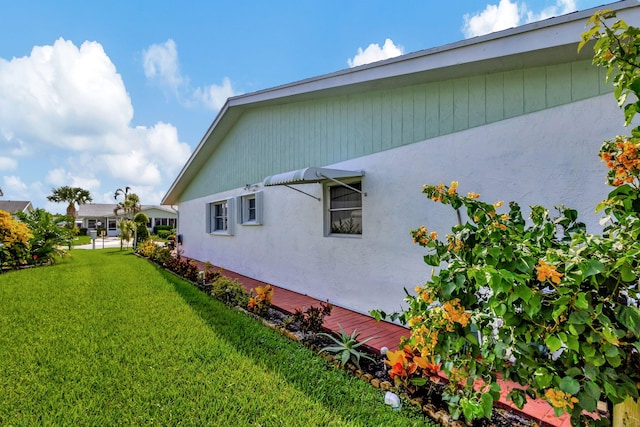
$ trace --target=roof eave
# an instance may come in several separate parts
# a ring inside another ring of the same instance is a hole
[[[177,205],[181,194],[204,164],[219,142],[221,142],[245,109],[260,106],[347,93],[368,88],[372,89],[413,84],[445,76],[450,78],[484,70],[495,72],[507,67],[514,68],[528,66],[527,61],[543,64],[559,60],[569,54],[586,58],[590,57],[585,48],[579,56],[576,50],[580,35],[584,30],[586,21],[596,10],[605,8],[600,6],[457,42],[381,61],[310,78],[263,90],[229,98],[224,105],[161,201],[161,205]],[[626,0],[604,6],[608,9],[620,12],[627,9],[640,7],[637,0]],[[537,52],[533,59],[529,58],[532,52]]]

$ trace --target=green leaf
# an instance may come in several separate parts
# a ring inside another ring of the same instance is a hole
[[[560,306],[555,308],[552,313],[552,316],[554,320],[558,320],[561,315],[567,310],[567,306],[566,305],[562,305]]]
[[[534,379],[539,389],[544,389],[548,388],[551,384],[553,379],[553,375],[549,374],[548,370],[545,368],[538,368],[534,373]]]
[[[576,395],[580,389],[580,385],[578,381],[573,378],[569,376],[565,376],[561,381],[559,385],[560,389],[566,393],[573,395]]]
[[[551,352],[554,352],[558,350],[562,347],[562,341],[554,335],[549,335],[545,340],[545,344]]]
[[[534,293],[527,304],[523,307],[526,313],[529,317],[532,317],[540,311],[541,307],[542,298],[541,294],[537,293]]]
[[[574,303],[576,308],[583,310],[587,310],[589,308],[589,304],[587,300],[586,299],[586,294],[583,292],[579,292],[581,293],[578,293],[576,301]]]
[[[584,310],[577,310],[573,312],[572,312],[570,316],[569,317],[569,322],[575,324],[580,325],[590,323],[590,313]]]
[[[637,307],[619,305],[615,310],[616,317],[628,331],[633,334],[636,338],[640,338],[640,311]]]
[[[596,260],[591,259],[587,262],[580,265],[580,268],[583,274],[584,279],[585,278],[604,272],[605,270],[604,264]]]
[[[502,316],[506,313],[507,309],[507,306],[504,304],[499,304],[494,310],[496,315],[498,316]]]
[[[595,412],[597,408],[597,400],[589,395],[585,393],[579,393],[577,397],[578,397],[579,401],[579,406],[583,409],[589,412]]]
[[[521,389],[512,389],[507,395],[507,401],[512,401],[517,408],[521,409],[523,408],[525,403],[526,403],[526,396],[525,392]]]
[[[419,377],[415,378],[413,378],[410,380],[411,384],[421,387],[427,384],[428,381],[425,378]]]
[[[567,347],[571,350],[575,352],[579,352],[579,342],[577,337],[573,335],[568,335],[565,343]]]
[[[430,255],[426,255],[423,257],[424,261],[427,265],[438,267],[440,264],[440,257],[436,254],[432,254]]]
[[[493,403],[494,399],[490,393],[484,393],[481,398],[481,402],[485,418],[491,418],[492,411],[493,407]]]
[[[515,294],[525,302],[529,302],[530,299],[533,293],[529,287],[525,285],[519,285],[521,286],[516,286],[514,290],[514,294]]]
[[[624,282],[633,282],[635,281],[637,276],[636,275],[632,270],[628,263],[629,262],[625,262],[620,268],[621,277]]]

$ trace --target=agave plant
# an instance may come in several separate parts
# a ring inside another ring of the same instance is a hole
[[[321,349],[319,353],[326,352],[333,353],[335,358],[337,359],[342,366],[349,362],[353,363],[360,370],[360,362],[361,358],[373,361],[373,359],[364,352],[358,349],[374,337],[371,337],[359,342],[358,338],[360,334],[356,333],[355,328],[350,335],[346,333],[342,326],[338,324],[340,331],[340,335],[337,337],[333,335],[325,333],[318,334],[327,337],[333,341],[336,345],[327,346]]]

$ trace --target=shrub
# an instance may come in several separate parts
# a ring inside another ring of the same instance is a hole
[[[172,236],[172,230],[159,230],[157,233],[158,238],[163,239],[167,239],[171,234]]]
[[[65,226],[56,225],[59,221],[53,215],[41,208],[27,212],[19,212],[16,214],[20,221],[28,226],[33,236],[30,240],[30,244],[29,263],[36,264],[43,264],[53,262],[56,256],[63,256],[66,252],[60,247],[68,246],[73,236],[73,229]]]
[[[401,378],[404,385],[420,385],[429,374],[423,362],[441,366],[450,383],[443,395],[455,419],[463,415],[468,421],[490,416],[493,403],[499,396],[498,376],[522,384],[506,394],[519,408],[524,405],[527,395],[547,399],[558,415],[569,411],[572,425],[608,425],[608,419],[594,419],[584,414],[596,412],[598,400],[606,400],[611,407],[629,397],[638,400],[640,387],[640,319],[638,279],[640,270],[640,127],[635,127],[629,136],[619,136],[603,144],[599,155],[609,168],[608,183],[615,188],[597,208],[607,215],[602,222],[605,228],[602,236],[587,234],[575,210],[559,207],[554,217],[543,206],[532,206],[529,224],[525,221],[517,203],[511,202],[506,212],[499,212],[504,203],[481,203],[478,193],[458,194],[458,183],[423,186],[423,193],[433,201],[451,206],[456,211],[464,207],[470,221],[454,227],[444,241],[438,240],[438,234],[423,226],[411,231],[414,242],[426,248],[425,263],[439,269],[424,286],[416,286],[415,293],[407,296],[408,309],[397,316],[410,327],[411,337],[404,342],[415,363]],[[605,19],[615,16],[611,11],[597,12],[589,22],[593,27],[583,35],[583,43],[596,37],[594,63],[608,67],[608,75],[615,74],[615,96],[623,107],[627,125],[640,108],[640,63],[640,29],[628,26],[621,20],[608,28]],[[408,363],[405,356],[392,351],[396,366]],[[625,104],[627,94],[633,94],[636,101]],[[386,317],[384,312],[372,312],[375,316]]]
[[[137,244],[139,244],[146,241],[150,238],[150,234],[146,224],[137,223],[136,228],[136,234]]]
[[[207,262],[203,271],[203,275],[204,283],[208,283],[208,284],[212,283],[216,280],[221,276],[221,271],[220,269],[216,269],[211,263]]]
[[[335,345],[323,347],[320,352],[327,352],[332,353],[342,366],[346,365],[349,362],[353,363],[360,370],[360,360],[363,359],[374,360],[364,352],[358,348],[370,341],[373,337],[367,339],[363,341],[358,341],[359,334],[357,334],[355,328],[349,336],[339,324],[340,330],[340,335],[336,338],[333,334],[321,333],[320,335],[325,336],[332,340],[335,344]]]
[[[27,225],[14,219],[8,212],[0,210],[0,242],[3,246],[0,246],[0,267],[8,266],[14,268],[26,263],[29,256],[30,248],[30,241],[33,237],[33,233],[29,229]]]
[[[244,288],[237,279],[232,279],[220,274],[216,279],[212,281],[212,287],[211,292],[212,296],[225,303],[231,306],[246,307],[249,301],[250,295]]]
[[[84,227],[80,227],[79,230],[78,235],[81,236],[87,236],[88,234],[88,228]]]
[[[170,259],[164,262],[165,266],[172,271],[182,277],[190,281],[194,282],[198,282],[199,276],[199,270],[197,264],[194,260],[188,260],[181,257],[170,257]]]
[[[157,249],[157,245],[151,240],[147,240],[145,241],[144,241],[138,246],[137,251],[139,254],[145,257],[152,259],[155,257]]]
[[[312,306],[308,307],[304,312],[300,309],[296,309],[294,313],[291,317],[291,322],[295,323],[299,326],[299,330],[303,333],[309,333],[316,334],[322,331],[323,322],[325,317],[331,314],[333,306],[328,303],[321,302],[320,307]]]
[[[265,316],[271,306],[274,289],[268,284],[264,286],[259,286],[255,288],[256,295],[253,295],[253,288],[251,291],[251,296],[247,304],[249,311],[253,312],[261,316]]]
[[[153,234],[158,235],[159,231],[163,230],[167,230],[169,231],[173,230],[173,227],[166,225],[155,225],[153,228]]]
[[[166,265],[167,264],[171,261],[173,257],[169,248],[166,247],[156,246],[155,255],[154,253],[153,260],[162,265]]]

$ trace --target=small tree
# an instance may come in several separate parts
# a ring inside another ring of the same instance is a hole
[[[132,238],[134,234],[136,226],[132,220],[126,219],[122,219],[118,221],[117,226],[120,231],[121,250],[124,248],[125,244],[128,249],[129,242]]]
[[[76,205],[82,205],[92,201],[90,194],[90,192],[79,187],[74,187],[64,186],[52,190],[52,195],[47,197],[48,200],[57,203],[67,203],[66,214],[73,219],[75,226],[75,220],[77,217]]]
[[[142,242],[146,241],[150,238],[150,234],[147,225],[150,221],[148,216],[144,212],[139,212],[134,216],[133,221],[136,225],[136,237],[135,235],[136,240],[135,244],[136,246]]]
[[[114,200],[118,201],[118,197],[122,197],[122,200],[118,202],[116,208],[114,209],[114,213],[117,217],[121,211],[126,219],[132,220],[136,213],[140,212],[141,208],[139,196],[134,193],[130,193],[130,187],[126,186],[125,189],[118,188],[114,194]]]

